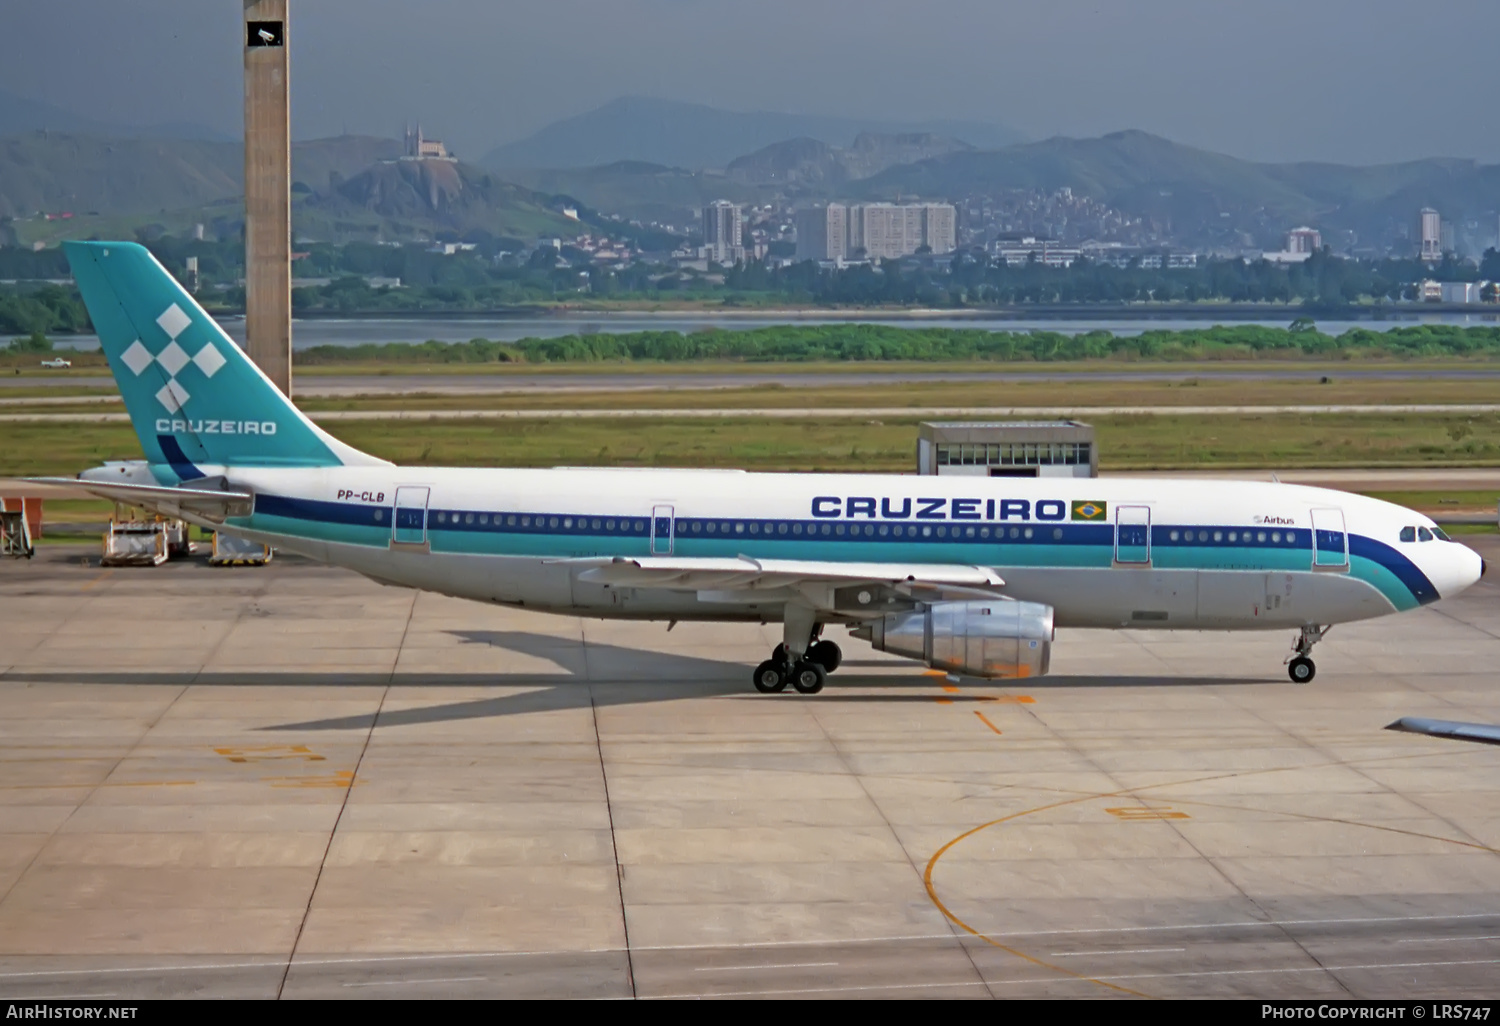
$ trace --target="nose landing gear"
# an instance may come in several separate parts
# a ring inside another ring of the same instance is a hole
[[[1293,645],[1294,655],[1288,658],[1287,665],[1289,677],[1296,684],[1306,684],[1312,681],[1316,672],[1316,667],[1310,655],[1313,646],[1325,636],[1329,628],[1312,625],[1303,627]]]

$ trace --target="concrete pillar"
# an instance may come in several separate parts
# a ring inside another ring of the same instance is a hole
[[[288,0],[243,0],[245,38],[245,159],[246,327],[248,355],[277,386],[291,396],[291,291],[290,158],[287,26]]]

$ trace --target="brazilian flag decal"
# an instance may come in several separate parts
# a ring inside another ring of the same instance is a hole
[[[1072,501],[1071,506],[1071,521],[1107,521],[1107,503],[1102,501]]]

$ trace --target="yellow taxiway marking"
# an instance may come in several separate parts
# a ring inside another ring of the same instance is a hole
[[[1120,820],[1127,821],[1144,821],[1190,819],[1189,814],[1174,809],[1169,806],[1154,807],[1148,806],[1139,806],[1135,807],[1108,807],[1104,811]]]
[[[305,745],[268,745],[260,746],[216,747],[215,752],[226,757],[230,762],[239,763],[270,761],[288,759],[300,759],[306,761],[325,761],[325,757],[314,753]]]
[[[81,586],[81,590],[87,591],[93,588],[114,574],[114,569],[106,569],[91,580]]]
[[[262,782],[270,782],[273,788],[337,788],[348,789],[363,781],[355,781],[353,771],[337,771],[327,775],[287,776],[263,777]]]
[[[997,727],[984,715],[982,711],[974,710],[974,714],[991,730],[999,736],[1003,732]]]

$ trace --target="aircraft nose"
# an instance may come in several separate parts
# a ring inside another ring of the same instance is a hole
[[[1444,579],[1439,585],[1439,594],[1443,597],[1449,597],[1465,590],[1476,583],[1485,574],[1487,567],[1486,561],[1466,546],[1458,545],[1452,547],[1458,550],[1458,556],[1442,575]]]

